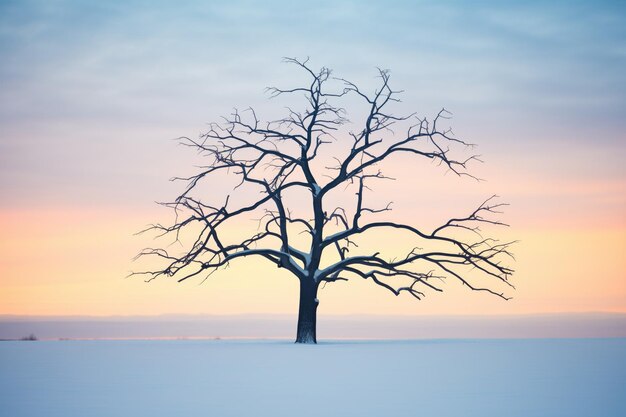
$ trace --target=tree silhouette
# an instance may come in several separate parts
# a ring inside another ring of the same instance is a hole
[[[501,263],[501,258],[512,257],[509,248],[513,242],[501,243],[495,239],[483,237],[479,228],[482,224],[505,225],[488,217],[506,204],[494,202],[494,196],[486,200],[468,215],[453,218],[431,231],[423,231],[412,225],[381,219],[377,214],[390,211],[390,206],[375,208],[366,205],[364,196],[371,182],[388,178],[380,170],[382,163],[398,154],[433,160],[455,174],[475,178],[466,171],[468,163],[478,157],[458,160],[451,155],[450,146],[471,146],[439,126],[450,114],[443,109],[431,121],[411,115],[401,117],[392,115],[387,109],[400,93],[389,88],[389,71],[379,70],[380,84],[371,96],[347,80],[334,78],[326,67],[315,73],[304,61],[289,58],[286,62],[296,65],[310,77],[310,84],[290,89],[267,88],[273,99],[289,94],[304,95],[307,107],[301,113],[288,108],[286,117],[263,124],[251,108],[242,113],[235,111],[220,123],[213,123],[199,139],[181,138],[182,143],[197,150],[207,162],[194,176],[174,179],[186,181],[186,188],[172,203],[163,203],[176,211],[176,221],[171,226],[151,225],[147,230],[157,230],[160,236],[174,234],[176,241],[183,232],[193,236],[183,253],[173,254],[164,249],[145,248],[138,256],[157,256],[165,262],[161,269],[135,273],[148,275],[147,281],[163,276],[174,276],[179,282],[195,277],[204,277],[240,258],[258,258],[285,269],[299,280],[300,292],[296,343],[316,343],[317,292],[320,284],[356,277],[368,280],[396,295],[405,293],[420,300],[426,289],[441,291],[440,280],[450,276],[473,290],[486,292],[508,300],[501,292],[473,283],[476,279],[503,283],[511,287],[509,278],[513,270]],[[405,234],[410,239],[433,247],[429,250],[418,247],[390,259],[379,252],[359,253],[358,242],[376,231]],[[217,176],[220,171],[238,177],[238,186],[218,204],[209,203],[196,196],[202,182]],[[349,97],[363,103],[369,110],[359,126],[347,120],[346,112],[335,103]],[[244,238],[232,243],[232,233],[225,232],[227,224],[243,224],[256,214],[257,226]],[[328,144],[347,143],[345,155],[333,154],[334,164],[325,167],[321,155]],[[331,202],[333,194],[348,195],[347,188],[354,190],[352,206],[335,206]],[[251,201],[235,204],[230,201],[234,195]],[[406,124],[403,135],[390,130]],[[340,84],[338,91],[330,91],[331,83]],[[470,269],[479,277],[467,278]]]

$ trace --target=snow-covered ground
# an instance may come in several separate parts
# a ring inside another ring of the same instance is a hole
[[[184,340],[0,342],[0,415],[10,417],[31,416],[62,417],[169,416],[255,416],[317,416],[434,416],[525,416],[626,416],[626,339],[520,339],[514,340],[426,340],[416,341],[324,342],[316,346],[295,345],[287,341],[236,341]]]

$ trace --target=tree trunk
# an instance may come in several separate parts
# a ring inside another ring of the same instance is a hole
[[[317,343],[316,338],[316,317],[317,307],[319,303],[317,296],[318,283],[317,283],[312,279],[305,278],[300,280],[300,296],[296,343]]]

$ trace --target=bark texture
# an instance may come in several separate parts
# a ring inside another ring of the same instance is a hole
[[[305,278],[300,280],[300,292],[299,309],[297,329],[296,343],[304,343],[313,344],[317,343],[316,330],[316,319],[317,309],[319,302],[317,298],[317,293],[318,285],[311,279]]]

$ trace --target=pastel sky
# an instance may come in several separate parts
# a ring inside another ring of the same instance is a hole
[[[234,107],[253,107],[265,118],[277,117],[284,111],[282,102],[269,99],[263,88],[270,85],[293,86],[303,81],[302,74],[280,61],[283,56],[309,58],[313,67],[328,66],[338,75],[373,90],[377,66],[391,70],[393,88],[405,90],[396,112],[432,115],[444,106],[455,115],[450,122],[456,134],[476,144],[485,162],[471,171],[487,181],[480,183],[454,177],[432,167],[420,168],[400,160],[389,172],[409,175],[375,194],[376,201],[394,200],[395,215],[418,225],[468,212],[494,192],[511,205],[502,218],[512,227],[494,232],[504,239],[518,239],[514,298],[509,302],[469,291],[449,281],[443,294],[429,294],[423,301],[393,296],[367,282],[336,283],[321,290],[321,314],[503,314],[626,310],[626,3],[619,1],[505,2],[371,1],[162,2],[150,1],[0,1],[0,13],[0,314],[85,315],[188,313],[296,313],[297,281],[257,261],[240,263],[202,283],[161,280],[147,284],[139,278],[124,278],[135,266],[130,260],[142,247],[154,244],[147,238],[132,235],[149,223],[172,218],[153,202],[171,200],[182,187],[168,178],[193,173],[197,158],[171,139],[181,136],[195,136]]]

